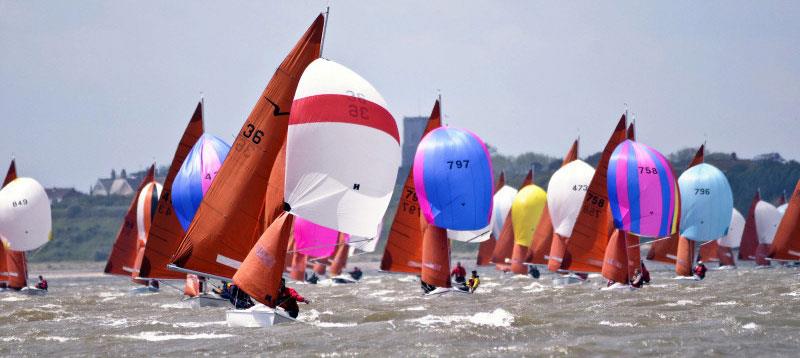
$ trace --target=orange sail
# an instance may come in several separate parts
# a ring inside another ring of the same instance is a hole
[[[682,236],[678,238],[677,256],[675,266],[676,264],[676,274],[680,276],[693,276],[694,246],[694,242]]]
[[[719,246],[716,240],[714,240],[707,243],[703,243],[700,247],[699,254],[699,259],[705,262],[709,262],[720,261],[718,256]]]
[[[5,246],[5,242],[0,242],[0,282],[4,282],[7,287],[14,289],[20,289],[27,286],[27,260],[24,252],[12,250]],[[4,187],[12,181],[17,178],[15,160],[12,160],[4,180],[0,188]]]
[[[630,279],[630,273],[628,265],[626,232],[619,230],[614,230],[610,238],[604,254],[603,264],[601,270],[602,276],[607,279],[619,283],[628,283]]]
[[[541,219],[533,235],[533,239],[526,262],[529,263],[546,265],[552,245],[554,230],[547,205],[546,203]],[[576,138],[562,162],[562,167],[578,158],[578,148],[579,142]]]
[[[514,248],[514,233],[511,209],[509,209],[509,212],[504,222],[493,253],[492,260],[496,265],[497,269],[505,271],[509,270],[510,268],[506,261],[511,260]],[[533,171],[529,170],[520,187],[522,188],[533,183]],[[521,259],[520,260],[524,259],[524,255]]]
[[[307,255],[302,253],[296,250],[293,255],[292,261],[292,265],[290,273],[290,278],[293,280],[303,282],[305,279],[305,271],[307,264],[308,259]]]
[[[289,112],[300,76],[308,64],[320,57],[320,47],[324,25],[324,17],[320,14],[277,69],[236,138],[230,152],[202,201],[193,221],[173,260],[173,264],[178,268],[225,277],[232,277],[240,261],[246,257],[255,243],[254,233],[260,232],[259,227],[270,223],[262,218],[283,205],[283,195],[267,196],[272,169],[286,140]],[[267,203],[267,199],[276,201]]]
[[[202,101],[197,106],[181,138],[164,181],[156,213],[152,221],[138,276],[145,278],[172,279],[181,279],[186,275],[166,268],[185,234],[174,212],[171,197],[172,184],[180,168],[194,145],[204,132],[203,123],[203,115]]]
[[[186,279],[184,287],[184,296],[195,297],[199,296],[201,292],[200,285],[200,281],[198,276],[191,274],[186,275]]]
[[[718,254],[717,252],[719,258],[720,266],[735,266],[735,262],[732,249],[730,247],[726,247],[718,244]]]
[[[427,223],[424,217],[420,216],[421,225],[423,234],[421,280],[426,283],[438,287],[451,287],[450,278],[450,246],[447,234],[446,229]]]
[[[380,267],[383,271],[419,274],[421,269],[423,238],[423,233],[420,223],[420,210],[413,179],[413,171],[410,171],[405,181],[396,212],[390,229]],[[437,99],[422,136],[441,126],[440,102]]]
[[[680,276],[693,276],[694,256],[695,252],[694,249],[695,243],[682,236],[678,236],[678,241],[675,263],[676,267],[676,274]],[[704,162],[704,144],[699,147],[699,148],[688,167],[690,168]],[[678,224],[678,228],[680,228],[680,214],[677,219]],[[676,188],[678,191],[677,195],[680,195],[680,189]],[[671,236],[677,236],[680,234],[676,233]]]
[[[294,217],[287,213],[283,213],[275,219],[259,239],[253,248],[248,254],[233,277],[234,284],[247,293],[255,300],[274,309],[277,300],[280,281],[285,265],[286,250],[293,225]]]
[[[491,264],[491,260],[496,244],[496,233],[492,232],[489,240],[482,241],[479,246],[477,260],[476,264],[479,266],[485,266]],[[499,178],[495,183],[493,194],[496,194],[505,184],[505,177],[503,172],[501,172]]]
[[[571,237],[566,239],[564,243],[557,243],[555,238],[548,263],[548,269],[555,271],[560,269],[583,272],[600,272],[611,232],[613,228],[608,202],[607,185],[607,174],[610,157],[615,147],[626,139],[626,118],[623,114],[604,149],[594,175],[591,181],[575,224]]]
[[[757,246],[759,245],[755,219],[755,208],[757,203],[761,200],[759,191],[754,195],[745,223],[744,231],[741,240],[738,257],[739,260],[746,260],[751,261],[756,259],[756,254]]]
[[[334,257],[332,263],[330,267],[330,276],[337,276],[341,274],[343,269],[346,265],[348,257],[349,251],[349,246],[346,242],[344,235],[340,231],[338,239],[338,246],[335,252]]]
[[[794,191],[791,196],[786,210],[777,229],[769,254],[770,259],[781,260],[800,261],[800,180],[798,180]]]
[[[154,180],[155,163],[149,169],[139,186],[132,200],[116,238],[106,265],[104,272],[108,274],[130,276],[135,269],[135,263],[137,255],[137,243],[138,239],[137,224],[137,205],[139,194],[146,185]]]

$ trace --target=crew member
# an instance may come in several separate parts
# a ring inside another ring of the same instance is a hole
[[[704,265],[702,261],[698,261],[698,263],[695,267],[694,270],[694,274],[701,279],[701,280],[705,278],[705,276],[707,269],[705,265]]]
[[[299,311],[299,307],[297,302],[302,302],[306,304],[310,304],[311,300],[306,299],[298,294],[294,289],[286,287],[284,278],[281,278],[278,297],[277,302],[277,306],[282,308],[293,318],[297,318]]]
[[[349,275],[355,280],[361,280],[359,279],[363,276],[363,272],[358,268],[360,267],[355,266],[352,271],[349,272]]]
[[[477,289],[480,284],[480,280],[477,271],[473,270],[472,273],[471,277],[466,283],[467,288],[468,288],[470,293],[472,293]]]
[[[42,275],[39,275],[38,277],[39,281],[35,286],[35,288],[43,290],[48,290],[48,284],[47,280],[44,279]]]
[[[633,277],[631,281],[630,285],[635,288],[640,288],[642,287],[644,283],[643,276],[642,272],[638,269],[635,269]]]
[[[647,269],[643,261],[641,263],[641,269],[642,279],[644,284],[648,284],[650,281],[651,280],[649,271]]]
[[[450,275],[450,276],[454,277],[454,281],[457,283],[464,283],[465,281],[466,274],[466,270],[462,267],[460,262],[457,262],[456,266],[452,271]]]
[[[245,292],[235,285],[229,285],[230,294],[229,301],[234,305],[236,309],[247,309],[255,305],[254,303],[249,295]]]

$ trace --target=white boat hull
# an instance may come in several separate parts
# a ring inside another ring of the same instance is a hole
[[[573,274],[563,276],[553,279],[553,285],[556,286],[564,286],[571,285],[580,284],[586,281],[578,276]]]
[[[18,291],[22,294],[34,296],[32,295],[45,295],[47,294],[47,290],[45,290],[33,287],[25,287]]]
[[[454,288],[437,287],[437,288],[423,295],[424,297],[439,296],[452,293],[455,294],[471,294],[470,292]]]
[[[692,276],[676,276],[672,278],[677,282],[683,282],[688,283],[697,282],[701,280],[698,276],[694,275]]]
[[[256,328],[269,327],[278,324],[289,322],[293,320],[285,313],[279,310],[275,310],[262,305],[259,305],[246,310],[230,310],[226,311],[226,321],[229,327],[237,327]]]
[[[130,289],[128,293],[133,295],[138,294],[155,293],[159,291],[159,289],[151,286],[146,286],[142,287],[137,287]]]
[[[358,281],[354,279],[348,274],[343,274],[336,276],[330,278],[334,282],[332,283],[343,284],[348,284],[355,283]]]
[[[634,291],[638,289],[626,284],[619,283],[615,283],[610,286],[604,287],[600,289],[603,291]]]
[[[737,268],[735,265],[723,265],[725,266],[720,266],[713,269],[713,270],[717,271],[734,270]]]

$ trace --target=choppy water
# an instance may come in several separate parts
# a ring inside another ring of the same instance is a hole
[[[418,282],[410,277],[375,272],[376,263],[363,263],[368,269],[360,283],[353,285],[290,285],[315,302],[309,306],[301,305],[301,318],[306,324],[293,323],[264,329],[228,328],[224,321],[224,308],[189,308],[180,302],[180,292],[165,286],[157,294],[129,295],[131,284],[122,279],[91,273],[102,269],[102,265],[86,264],[69,267],[32,266],[31,275],[45,274],[52,287],[48,296],[32,297],[0,291],[0,356],[43,355],[63,356],[86,355],[108,356],[197,355],[264,355],[337,356],[341,355],[396,356],[440,355],[444,356],[529,355],[673,355],[796,356],[800,345],[800,270],[787,268],[756,270],[749,266],[730,271],[710,271],[707,280],[696,284],[676,283],[667,266],[653,267],[653,284],[635,292],[600,291],[603,279],[593,278],[591,283],[566,287],[552,287],[553,275],[544,274],[540,280],[506,275],[487,269],[480,270],[484,283],[475,295],[450,295],[428,298],[421,297]]]

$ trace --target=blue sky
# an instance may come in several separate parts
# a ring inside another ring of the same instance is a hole
[[[107,175],[111,168],[142,169],[153,160],[167,164],[202,91],[206,99],[206,130],[231,142],[278,63],[314,18],[330,2],[332,9],[323,56],[350,67],[371,82],[383,94],[397,120],[406,115],[428,114],[439,89],[444,99],[445,123],[473,130],[504,153],[538,152],[562,156],[575,136],[582,136],[582,157],[600,150],[626,103],[637,116],[638,139],[666,153],[707,141],[711,151],[734,151],[745,157],[776,151],[787,158],[800,159],[800,14],[800,2],[678,1],[663,2],[617,1],[590,2],[486,1],[275,1],[271,2],[153,1],[0,1],[0,167],[15,154],[21,175],[35,177],[47,186],[74,186],[85,192],[97,177]]]

